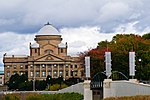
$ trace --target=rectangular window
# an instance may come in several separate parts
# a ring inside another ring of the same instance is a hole
[[[37,53],[37,49],[35,49],[35,53]]]
[[[49,69],[51,69],[51,65],[49,64],[47,65]]]
[[[57,65],[55,64],[52,66],[57,69]]]
[[[23,66],[21,64],[20,69],[23,69]]]
[[[36,77],[39,77],[40,76],[40,72],[38,71],[36,71]]]
[[[63,64],[60,64],[59,67],[61,69],[63,69]]]
[[[64,65],[67,67],[65,68],[68,68],[68,64]]]
[[[77,68],[77,65],[75,65],[75,68]]]
[[[8,70],[7,75],[8,78],[10,76],[10,72]]]
[[[61,53],[63,53],[63,48],[61,48]]]
[[[7,69],[10,69],[10,66],[7,66]]]
[[[51,71],[49,69],[48,74],[49,75],[51,76]]]
[[[57,70],[54,70],[54,77],[57,77]]]
[[[44,71],[42,71],[42,77],[46,77],[46,72]]]
[[[70,75],[71,76],[73,76],[73,70],[71,70]]]
[[[25,65],[25,69],[28,69],[28,65]]]
[[[31,77],[33,77],[33,71],[31,71],[30,74]]]
[[[25,75],[28,76],[28,71],[25,71]]]
[[[33,67],[33,65],[30,65],[31,70]]]
[[[77,71],[74,71],[74,75],[77,76]]]
[[[13,73],[14,75],[17,74],[17,71],[14,71]]]
[[[40,65],[36,65],[36,69],[40,69]]]
[[[68,76],[69,75],[67,70],[66,72],[66,76]]]
[[[70,65],[70,68],[73,68],[73,65]]]
[[[43,63],[42,68],[45,68],[47,66],[44,64]]]
[[[59,72],[59,76],[63,76],[63,71],[61,69]]]
[[[24,72],[20,71],[20,75],[24,74],[22,73]]]
[[[16,65],[15,64],[14,69],[16,69]]]

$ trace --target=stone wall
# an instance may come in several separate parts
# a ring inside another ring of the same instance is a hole
[[[150,95],[150,85],[141,83],[140,84],[137,80],[133,79],[132,79],[128,81],[112,81],[111,79],[108,79],[104,80],[104,88],[103,86],[104,90],[104,98],[113,97],[125,96],[129,96],[144,95]]]

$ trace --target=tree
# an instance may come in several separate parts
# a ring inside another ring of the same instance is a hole
[[[121,72],[127,76],[128,78],[129,76],[129,52],[134,51],[135,51],[136,55],[136,76],[134,76],[138,79],[140,79],[140,77],[145,80],[150,79],[150,75],[149,77],[150,71],[150,43],[149,34],[143,35],[142,37],[138,35],[132,34],[118,34],[111,39],[113,40],[109,42],[107,41],[103,41],[99,42],[97,48],[92,49],[86,52],[80,54],[80,57],[82,61],[85,56],[90,56],[91,58],[91,76],[95,75],[97,72],[101,72],[105,70],[104,55],[104,54],[106,51],[110,51],[112,54],[112,71],[117,71]],[[138,59],[142,59],[141,63],[140,61],[139,63]]]
[[[14,74],[16,75],[13,75],[10,77],[8,85],[10,91],[11,90],[13,89],[14,90],[18,89],[18,84],[19,86],[20,80],[21,80],[19,75],[18,74]]]
[[[46,79],[46,83],[48,84],[48,88],[50,91],[50,86],[52,83],[52,78],[49,74]]]
[[[150,39],[150,33],[146,33],[148,34],[145,34],[141,37],[145,39]]]

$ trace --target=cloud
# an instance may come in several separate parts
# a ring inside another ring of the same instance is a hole
[[[96,27],[88,27],[72,28],[64,28],[60,30],[62,34],[63,38],[63,42],[68,42],[69,48],[68,47],[68,51],[70,54],[74,54],[85,51],[89,49],[94,48],[97,46],[98,42],[106,40],[106,39],[110,41],[114,35],[113,33],[108,33],[110,34],[104,33],[100,33],[100,28],[95,26]]]
[[[49,21],[57,27],[61,28],[66,27],[75,27],[73,28],[88,26],[97,26],[101,27],[101,31],[104,32],[114,32],[114,28],[118,27],[118,25],[120,25],[130,23],[136,21],[140,21],[136,24],[135,28],[136,27],[138,31],[142,32],[145,27],[149,26],[150,17],[149,16],[149,9],[150,9],[149,5],[150,1],[146,0],[127,0],[95,0],[83,0],[85,1],[77,0],[42,0],[43,1],[32,0],[28,1],[24,0],[1,0],[0,3],[0,17],[1,27],[0,32],[4,32],[11,31],[20,33],[31,32],[35,32],[42,25],[48,21]]]
[[[150,0],[41,0],[43,1],[32,0],[26,1],[28,0],[0,0],[0,40],[1,40],[0,45],[0,60],[2,65],[2,55],[6,52],[9,54],[16,54],[20,55],[29,54],[29,41],[33,42],[34,34],[48,21],[58,28],[62,34],[64,44],[67,41],[69,46],[68,50],[69,54],[75,54],[97,46],[97,43],[106,39],[110,41],[112,37],[116,34],[125,33],[135,33],[141,35],[145,33],[150,32],[150,18],[149,13],[150,5],[149,7]]]

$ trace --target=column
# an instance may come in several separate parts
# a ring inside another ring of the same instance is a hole
[[[54,74],[53,76],[53,65],[51,65],[51,76],[53,79]]]
[[[33,68],[33,77],[35,80],[36,74],[36,65],[34,63]]]
[[[48,66],[47,63],[45,67],[47,68],[45,68],[46,74],[46,78],[48,75]]]
[[[83,84],[84,84],[84,100],[93,100],[92,91],[91,89],[90,91],[90,82],[92,81],[88,80],[85,80]]]
[[[40,79],[42,76],[42,65],[40,63]]]
[[[111,87],[110,83],[112,82],[112,79],[105,79],[103,82],[103,98],[107,98],[112,96],[113,94],[111,92]]]
[[[65,67],[66,69],[66,65],[64,63],[63,68],[63,78],[66,79],[66,75],[65,77],[66,72]]]
[[[60,68],[59,70],[59,65],[58,63],[57,70],[57,77],[59,77],[59,72]]]
[[[69,73],[68,77],[70,78],[70,73],[71,69],[70,71],[70,65],[68,65],[68,70],[69,68],[68,72],[69,70],[68,75]]]

